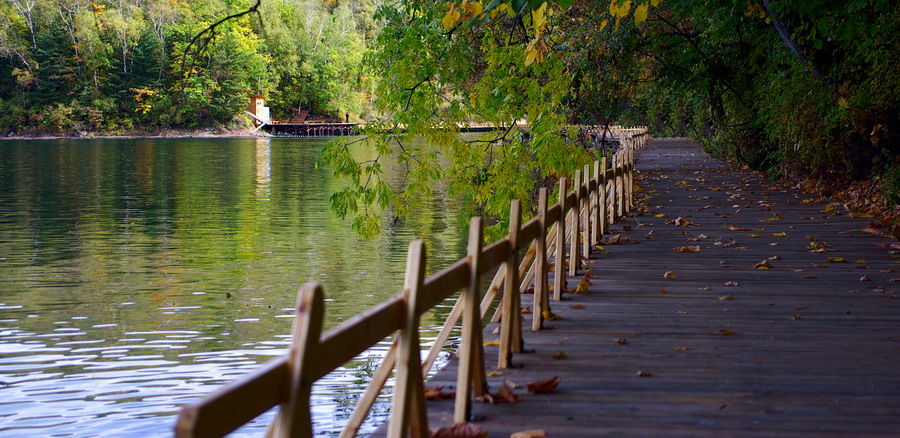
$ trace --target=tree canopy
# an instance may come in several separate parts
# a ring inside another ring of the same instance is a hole
[[[570,175],[598,154],[580,141],[573,124],[646,123],[656,135],[687,135],[702,141],[711,154],[780,176],[809,175],[833,181],[882,177],[884,192],[896,202],[900,187],[897,135],[898,123],[900,4],[887,0],[830,1],[820,0],[728,0],[713,2],[690,0],[559,0],[511,0],[439,2],[404,0],[382,6],[375,15],[386,24],[366,62],[379,81],[374,94],[378,118],[368,125],[371,143],[380,155],[368,163],[353,162],[346,145],[336,144],[326,150],[322,160],[351,182],[332,198],[337,213],[355,216],[354,225],[365,233],[378,232],[372,209],[391,206],[399,216],[415,208],[416,193],[429,188],[424,181],[442,179],[470,201],[471,212],[502,218],[511,198],[532,199],[535,179],[545,186],[556,176]],[[380,179],[380,160],[395,159],[408,164],[408,179],[392,184]],[[457,137],[458,125],[473,122],[508,127],[475,140]],[[409,140],[416,136],[428,136],[439,150],[416,147]],[[527,129],[514,128],[515,121],[525,121]]]

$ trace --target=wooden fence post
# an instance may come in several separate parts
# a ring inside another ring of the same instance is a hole
[[[611,177],[609,180],[610,185],[609,204],[609,216],[610,220],[608,224],[612,224],[616,223],[616,205],[617,191],[616,182],[617,154],[613,154],[610,159]]]
[[[600,219],[600,213],[602,210],[602,202],[600,192],[606,188],[601,186],[601,165],[599,160],[594,160],[594,179],[595,183],[594,194],[594,202],[592,210],[593,221],[593,230],[591,243],[594,245],[598,245],[602,237],[602,233]]]
[[[321,285],[314,283],[306,283],[299,291],[292,328],[292,346],[290,354],[290,367],[291,377],[289,399],[283,403],[271,427],[271,436],[278,438],[305,438],[313,436],[311,414],[309,406],[309,399],[314,381],[313,377],[324,315],[324,300]]]
[[[618,160],[616,169],[617,201],[617,208],[615,211],[617,218],[622,218],[624,215],[624,207],[625,201],[624,197],[625,193],[624,181],[625,167],[626,164],[625,159],[625,153],[627,146],[618,152]]]
[[[547,287],[547,276],[546,236],[547,226],[546,222],[547,202],[547,189],[543,187],[539,189],[538,211],[539,225],[539,231],[536,238],[535,283],[534,293],[532,307],[532,330],[537,331],[542,329],[543,316],[543,310],[549,310]]]
[[[565,266],[565,250],[566,218],[566,199],[567,179],[563,176],[559,181],[559,202],[561,210],[557,224],[556,245],[556,253],[554,271],[554,301],[560,301],[563,289],[566,287],[566,281],[564,268]]]
[[[396,382],[393,395],[392,412],[388,430],[388,438],[403,438],[408,430],[412,438],[427,438],[429,435],[425,410],[423,382],[418,331],[419,327],[419,315],[417,307],[418,295],[423,287],[426,259],[424,241],[416,240],[411,242],[408,254],[405,282],[403,291],[406,304],[406,311],[403,328],[399,331],[398,354],[396,369]]]
[[[486,382],[483,357],[482,320],[479,303],[480,283],[479,259],[482,249],[483,222],[481,217],[473,217],[470,222],[470,229],[468,247],[468,254],[470,270],[470,278],[468,287],[462,291],[463,309],[462,342],[460,348],[454,415],[454,423],[470,421],[471,413],[471,401],[473,393],[475,397],[484,395]]]
[[[575,276],[580,264],[581,258],[579,254],[580,248],[579,242],[580,230],[580,219],[581,195],[580,191],[581,183],[581,172],[579,169],[575,174],[574,190],[576,199],[573,208],[573,218],[571,234],[570,247],[569,268],[568,272],[569,276]]]
[[[504,293],[501,305],[503,309],[501,327],[498,368],[505,369],[510,366],[512,353],[521,351],[521,310],[519,304],[518,257],[518,248],[517,239],[521,218],[521,209],[519,200],[513,200],[510,207],[509,230],[507,237],[510,244],[510,250],[507,260],[502,264],[506,274]]]
[[[590,179],[590,169],[589,165],[585,165],[582,175],[582,185],[584,188],[584,193],[581,208],[583,212],[583,219],[582,226],[583,230],[582,237],[582,256],[586,259],[590,257],[591,231],[591,215],[590,210],[591,202]]]
[[[607,158],[604,156],[601,160],[601,168],[600,177],[598,181],[600,188],[600,197],[599,201],[600,213],[600,236],[608,232],[608,220],[607,199],[608,181],[607,176],[608,167]],[[602,236],[598,238],[598,243],[602,240]]]

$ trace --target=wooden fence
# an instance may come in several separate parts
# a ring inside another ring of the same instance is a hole
[[[613,134],[621,140],[619,150],[609,159],[595,160],[591,179],[589,165],[575,174],[574,185],[560,177],[558,202],[548,207],[548,189],[540,188],[537,215],[522,224],[520,202],[512,201],[508,235],[483,248],[482,218],[472,218],[467,256],[425,279],[426,248],[420,239],[410,244],[404,285],[401,293],[322,334],[324,306],[322,286],[312,283],[301,287],[295,311],[291,353],[266,363],[260,370],[219,389],[207,397],[182,408],[176,426],[176,437],[222,437],[277,405],[281,408],[265,435],[273,437],[312,437],[312,426],[309,400],[313,383],[387,337],[397,334],[389,351],[377,369],[340,437],[355,436],[392,372],[396,372],[388,437],[428,437],[423,381],[447,339],[462,317],[454,422],[468,420],[473,397],[484,395],[487,390],[481,323],[497,297],[502,297],[491,321],[501,321],[498,369],[508,368],[514,353],[523,351],[521,290],[534,283],[531,330],[540,330],[551,300],[558,301],[566,287],[566,275],[574,276],[582,260],[589,256],[590,246],[599,242],[609,223],[627,214],[633,204],[633,151],[647,143],[647,128],[613,128]],[[461,289],[461,294],[423,362],[420,354],[419,317]],[[499,268],[483,297],[479,300],[483,274]],[[555,256],[553,286],[548,285],[548,259]],[[568,273],[564,271],[568,255]]]

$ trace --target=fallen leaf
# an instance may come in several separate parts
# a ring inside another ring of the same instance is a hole
[[[785,232],[779,232],[771,234],[775,237],[786,237],[787,235],[787,233]]]
[[[627,339],[623,338],[615,338],[614,340],[617,344],[622,345],[627,345],[628,343]]]
[[[572,309],[584,309],[586,306],[583,304],[576,304],[569,307]]]
[[[623,227],[623,231],[631,231],[633,227],[626,225],[624,226]]]
[[[463,422],[435,429],[430,429],[430,438],[487,438],[488,434],[483,429],[476,425],[471,423]]]
[[[685,246],[683,247],[676,247],[674,248],[674,252],[679,253],[697,252],[701,251],[699,246]]]
[[[857,259],[856,262],[858,264],[865,264],[868,262],[864,259]]]
[[[654,217],[659,218],[663,218],[667,216],[665,213],[658,213],[660,214],[655,214]]]
[[[637,371],[636,375],[639,377],[649,377],[653,374],[647,371]]]
[[[690,349],[686,346],[679,346],[675,348],[675,351],[687,351]]]
[[[701,287],[703,288],[698,288],[698,290],[703,291],[708,291],[712,289],[711,287]]]
[[[748,237],[753,238],[762,238],[763,236],[755,234],[751,234],[749,235],[748,236]]]
[[[727,329],[723,329],[718,332],[720,335],[727,336],[735,335],[736,333],[736,331],[729,329],[725,328]]]
[[[722,226],[725,227],[723,228],[733,231],[749,231],[749,229],[747,228],[743,228],[728,224],[726,224]]]
[[[542,312],[542,316],[544,320],[552,321],[554,320],[558,320],[561,318],[556,314],[555,314],[549,310],[543,310]],[[498,344],[499,346],[499,340],[498,342],[497,346]]]
[[[498,340],[486,340],[483,342],[483,346],[487,347],[488,346],[498,346],[500,345],[500,341]]]
[[[668,294],[668,290],[663,288],[664,289],[660,289],[660,293],[663,294]]]
[[[733,300],[732,299],[734,298],[730,295],[726,295],[719,297],[718,300],[723,301]]]
[[[425,400],[434,401],[453,398],[455,397],[456,393],[452,391],[443,391],[444,386],[438,386],[433,388],[424,387],[424,396]]]
[[[622,238],[621,234],[617,234],[602,240],[601,242],[606,245],[612,245],[619,244]]]
[[[804,275],[800,277],[806,279],[814,279],[818,277],[814,275]]]
[[[582,278],[576,286],[576,287],[573,292],[574,294],[583,295],[588,293],[588,288],[590,284],[589,280],[585,279],[587,278]]]
[[[726,283],[725,281],[725,286],[738,286],[739,284],[738,282],[734,281],[727,281]]]
[[[551,393],[556,389],[560,382],[560,377],[553,377],[549,379],[534,381],[527,384],[527,391],[537,393]]]
[[[830,257],[826,260],[829,262],[847,262],[847,259],[843,257]]]
[[[783,216],[782,216],[779,215],[774,217],[766,219],[761,219],[758,221],[763,222],[771,222],[780,221],[784,219]]]
[[[547,437],[547,430],[534,429],[532,430],[528,430],[515,432],[509,436],[511,438],[540,438]]]
[[[494,377],[499,376],[503,374],[502,372],[494,371],[487,371],[486,374],[489,377]]]
[[[676,220],[675,218],[674,224],[681,227],[696,226],[698,226],[696,224],[680,217],[679,216]]]
[[[765,270],[770,269],[775,267],[767,261],[769,260],[765,260],[763,261],[758,263],[752,266],[756,269],[761,270]]]
[[[531,314],[531,308],[528,306],[523,306],[521,309],[521,313],[524,314]]]
[[[866,282],[871,281],[869,277],[870,276],[864,275],[861,277],[860,277],[859,281],[864,282]]]
[[[503,401],[510,403],[515,403],[519,400],[519,396],[513,392],[513,387],[519,386],[507,380],[504,381],[497,393],[496,396]]]
[[[560,351],[555,353],[550,356],[552,360],[553,359],[563,359],[567,358],[567,356],[565,352]]]
[[[664,278],[669,279],[674,279],[675,277],[675,276],[674,272],[670,271],[668,271],[664,273]]]

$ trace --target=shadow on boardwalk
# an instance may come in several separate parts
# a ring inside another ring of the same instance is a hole
[[[900,433],[900,311],[898,257],[891,254],[890,239],[861,232],[871,219],[848,217],[847,213],[809,195],[782,189],[754,173],[731,168],[701,152],[696,144],[681,140],[655,140],[637,155],[638,183],[643,189],[637,215],[611,227],[613,235],[621,233],[621,243],[594,250],[588,266],[595,276],[588,295],[565,294],[567,300],[551,304],[562,319],[545,323],[551,330],[525,333],[525,347],[535,351],[514,356],[517,367],[488,378],[494,393],[505,380],[521,385],[517,404],[473,404],[473,412],[491,437],[505,437],[520,430],[545,429],[551,437],[596,436],[895,436]],[[432,427],[447,425],[452,419],[453,400],[427,402]],[[560,375],[561,383],[554,393],[537,395],[524,392],[526,382]],[[455,385],[455,370],[441,371],[427,386]],[[674,247],[699,246],[697,253],[674,253]],[[697,225],[684,227],[670,223],[680,217]],[[753,266],[766,260],[771,267],[761,270]],[[496,338],[490,326],[485,333],[485,340]],[[488,365],[497,362],[489,347]],[[569,277],[570,288],[581,278]],[[826,252],[809,252],[825,245]],[[567,358],[550,358],[561,351]],[[669,270],[675,278],[663,278]]]

